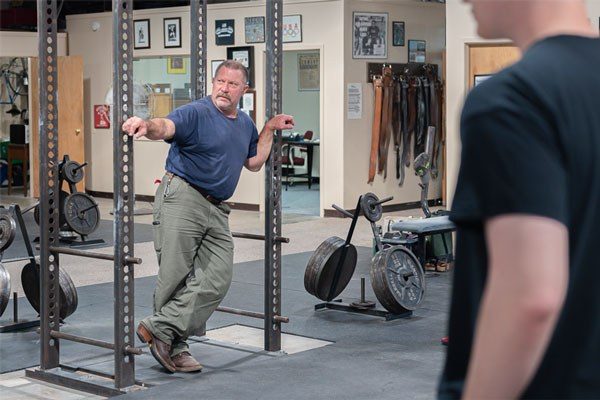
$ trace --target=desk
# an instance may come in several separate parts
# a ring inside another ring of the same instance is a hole
[[[28,183],[27,179],[29,164],[29,148],[28,144],[12,144],[12,143],[8,145],[7,157],[8,165],[8,195],[12,194],[11,193],[12,187],[12,178],[13,180],[12,167],[13,161],[21,160],[23,164],[22,169],[23,176],[24,196],[27,197],[28,189]]]
[[[292,140],[288,138],[283,138],[283,144],[288,144],[287,151],[288,158],[291,162],[290,152],[291,150],[291,146],[301,147],[305,147],[307,151],[307,174],[296,174],[286,175],[289,177],[306,177],[308,180],[308,188],[311,189],[312,177],[313,151],[315,146],[319,146],[321,142],[312,140]],[[293,167],[293,162],[291,166]]]

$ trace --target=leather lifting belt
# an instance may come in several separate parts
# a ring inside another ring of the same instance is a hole
[[[374,96],[374,115],[372,128],[371,145],[368,180],[368,183],[372,183],[374,179],[377,167],[377,158],[379,145],[382,111],[383,89],[383,80],[381,76],[373,76]]]
[[[392,133],[394,141],[396,164],[396,179],[400,179],[400,168],[401,162],[400,153],[400,149],[402,138],[402,99],[402,93],[401,82],[399,79],[395,79],[394,83],[393,92],[392,119]]]
[[[378,174],[384,173],[384,180],[387,176],[387,156],[388,158],[390,140],[392,135],[392,116],[393,94],[393,81],[391,68],[388,67],[384,68],[383,85],[382,121],[379,139],[379,153]]]

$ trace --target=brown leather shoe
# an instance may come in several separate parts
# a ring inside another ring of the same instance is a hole
[[[152,355],[166,370],[173,373],[177,370],[171,359],[170,355],[171,346],[162,341],[153,335],[151,331],[147,327],[140,323],[137,328],[136,332],[139,339],[143,342],[148,344]]]
[[[172,361],[176,368],[176,371],[181,372],[200,372],[203,367],[189,352],[185,351],[172,357]]]

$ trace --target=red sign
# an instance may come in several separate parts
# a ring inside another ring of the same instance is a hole
[[[94,128],[99,129],[110,129],[110,105],[94,105]]]

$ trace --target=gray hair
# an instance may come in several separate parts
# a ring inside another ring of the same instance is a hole
[[[221,69],[222,68],[227,68],[229,69],[242,71],[242,72],[244,76],[244,83],[247,84],[248,82],[248,70],[243,64],[238,61],[234,60],[226,60],[220,64],[215,72],[215,77],[216,77]]]

